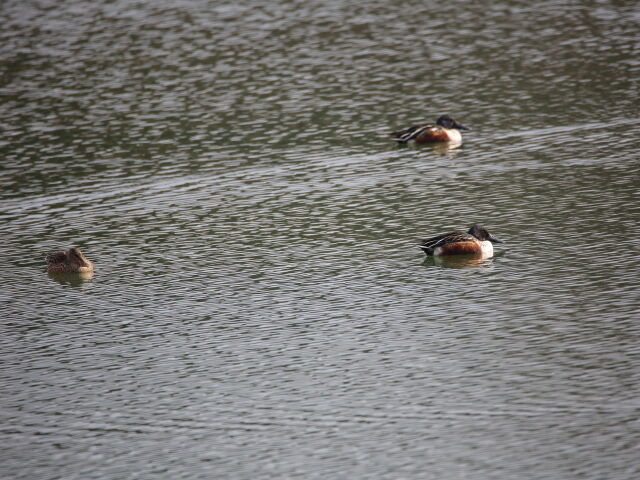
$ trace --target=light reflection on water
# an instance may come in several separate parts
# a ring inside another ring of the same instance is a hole
[[[430,4],[416,5],[399,17],[398,7],[373,2],[361,7],[344,2],[212,5],[201,2],[137,4],[72,1],[61,4],[6,2],[0,7],[1,209],[0,295],[5,311],[1,345],[5,450],[0,474],[9,478],[426,478],[637,478],[637,422],[638,212],[633,203],[639,187],[636,37],[638,9],[633,5],[544,3],[531,7],[510,3],[442,4],[434,16]],[[507,241],[490,260],[426,259],[414,240],[477,223]],[[397,146],[388,133],[404,125],[433,120],[444,112],[471,126],[461,145]],[[96,265],[92,279],[47,276],[42,252],[79,246]]]

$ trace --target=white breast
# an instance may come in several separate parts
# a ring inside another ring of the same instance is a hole
[[[481,246],[482,250],[482,256],[485,258],[492,257],[493,255],[493,246],[491,242],[487,240],[479,242]]]
[[[446,131],[449,137],[449,141],[458,143],[462,141],[462,137],[460,132],[456,129],[446,129]]]

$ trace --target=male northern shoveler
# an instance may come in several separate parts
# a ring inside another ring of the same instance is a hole
[[[79,249],[75,247],[65,251],[49,254],[45,257],[48,267],[47,271],[50,273],[85,273],[92,272],[94,268],[93,263],[88,259],[84,255]]]
[[[462,139],[460,130],[469,130],[471,129],[458,122],[448,115],[442,115],[437,119],[436,124],[426,124],[413,126],[407,129],[395,132],[391,135],[395,136],[398,143],[406,143],[413,140],[417,143],[452,142],[460,143]]]
[[[493,243],[504,243],[503,241],[493,236],[483,227],[479,225],[473,225],[467,232],[459,231],[454,232],[427,239],[420,242],[420,248],[428,255],[436,256],[447,255],[458,255],[463,254],[481,256],[487,258],[493,256]]]

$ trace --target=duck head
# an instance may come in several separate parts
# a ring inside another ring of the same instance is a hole
[[[470,130],[470,128],[458,122],[454,119],[448,115],[442,115],[437,119],[436,124],[445,128],[449,129],[466,130]]]
[[[487,229],[481,226],[476,224],[469,228],[468,233],[476,238],[481,241],[489,241],[492,243],[504,243],[504,241],[496,237],[489,233]]]

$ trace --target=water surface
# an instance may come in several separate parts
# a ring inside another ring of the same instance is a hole
[[[0,272],[2,280],[2,477],[18,479],[205,478],[638,479],[640,301],[638,283],[639,190],[638,39],[640,8],[631,2],[456,2],[452,3],[242,2],[226,5],[199,1],[13,2],[0,5]],[[414,241],[479,222],[505,241],[492,259],[472,264],[426,260]],[[396,146],[387,134],[394,129],[435,118],[445,112],[471,127],[460,148]],[[91,280],[46,275],[43,254],[78,245],[97,266]]]

